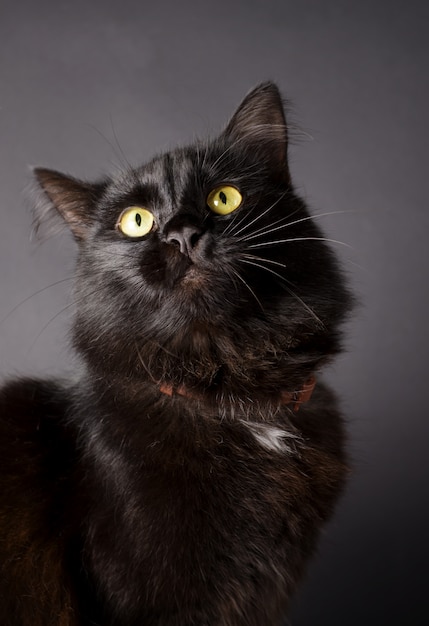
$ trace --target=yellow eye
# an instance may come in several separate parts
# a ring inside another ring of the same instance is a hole
[[[121,215],[118,222],[118,226],[122,233],[129,237],[135,238],[144,236],[152,230],[154,222],[154,217],[152,213],[146,209],[137,206],[133,206],[126,209]]]
[[[242,196],[236,188],[231,186],[220,186],[212,190],[207,197],[207,204],[212,211],[221,215],[226,215],[237,209],[242,204]]]

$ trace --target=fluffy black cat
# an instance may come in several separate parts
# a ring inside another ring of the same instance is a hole
[[[38,207],[39,218],[58,212],[69,226],[79,246],[75,286],[76,314],[71,337],[81,362],[73,380],[14,379],[0,388],[0,624],[4,626],[280,626],[292,593],[314,548],[321,526],[331,514],[346,476],[342,420],[332,393],[314,375],[340,348],[339,326],[351,304],[335,259],[303,202],[294,192],[287,163],[287,129],[281,97],[275,84],[265,82],[247,96],[220,137],[160,155],[147,164],[91,185],[50,170],[35,169],[43,200]]]

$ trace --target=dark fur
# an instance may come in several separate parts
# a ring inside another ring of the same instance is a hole
[[[145,166],[93,185],[45,169],[35,170],[42,192],[39,214],[59,211],[79,244],[75,292],[77,308],[72,340],[82,362],[74,382],[15,379],[0,389],[0,624],[6,626],[68,626],[98,624],[102,626],[278,626],[324,522],[330,516],[345,479],[342,422],[332,393],[319,382],[310,402],[297,411],[280,403],[281,391],[295,391],[339,350],[339,325],[351,304],[335,261],[301,199],[294,193],[287,165],[287,131],[279,92],[268,82],[247,96],[219,138],[161,155]],[[157,230],[141,240],[127,239],[114,228],[121,210],[130,205],[148,206],[156,216]],[[245,197],[242,207],[227,217],[215,216],[206,206],[207,193],[218,184],[234,184]],[[283,450],[272,450],[260,443],[254,433],[268,425],[286,432]],[[183,254],[169,235],[190,226],[199,236],[190,255]],[[189,397],[161,394],[159,384],[184,385]]]

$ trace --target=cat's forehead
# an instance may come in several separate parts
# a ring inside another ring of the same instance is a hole
[[[260,162],[256,162],[251,152],[236,149],[236,145],[221,138],[205,142],[197,142],[188,146],[164,152],[138,167],[125,173],[113,180],[109,191],[114,196],[131,196],[141,193],[160,199],[176,202],[186,197],[202,193],[207,193],[215,186],[221,184],[229,184],[250,189],[254,186],[259,186],[261,177],[263,177],[263,167]]]
[[[190,148],[185,148],[162,153],[134,169],[125,172],[113,179],[111,189],[112,193],[125,194],[131,194],[142,189],[149,189],[170,197],[174,198],[198,178],[198,154]]]
[[[143,181],[147,181],[154,182],[163,180],[167,180],[183,181],[189,173],[195,170],[196,165],[195,152],[190,148],[185,149],[178,149],[164,153],[155,157],[150,161],[139,168],[138,173],[139,178]]]

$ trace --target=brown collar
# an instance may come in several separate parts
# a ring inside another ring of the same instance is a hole
[[[302,404],[309,401],[313,392],[316,382],[315,376],[311,376],[302,386],[300,390],[292,392],[282,391],[280,395],[281,399],[281,404],[286,405],[293,404],[293,411],[298,411],[301,405]],[[188,389],[183,384],[177,387],[167,384],[162,384],[158,387],[160,391],[168,396],[179,395],[186,398],[198,399],[199,395],[193,391]]]

